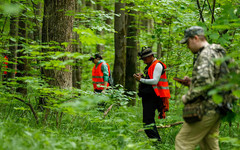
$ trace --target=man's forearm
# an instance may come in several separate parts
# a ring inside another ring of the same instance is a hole
[[[104,90],[108,89],[107,88],[107,86],[108,82],[104,81]]]

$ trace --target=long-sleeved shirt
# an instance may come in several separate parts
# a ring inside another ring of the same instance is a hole
[[[97,67],[100,63],[103,63],[101,67],[102,73],[103,71],[103,78],[105,82],[108,82],[109,76],[108,66],[107,65],[105,61],[103,60],[99,60],[97,64],[95,65],[96,69]]]
[[[161,64],[159,63],[157,63],[154,70],[153,75],[153,79],[147,79],[141,78],[140,81],[141,82],[145,84],[152,85],[156,85],[159,81],[162,74],[163,68]],[[156,58],[152,61],[156,61],[157,59]]]

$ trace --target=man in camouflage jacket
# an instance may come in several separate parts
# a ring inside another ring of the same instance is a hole
[[[182,100],[184,104],[191,104],[198,103],[202,104],[203,108],[203,115],[202,120],[192,123],[184,123],[182,128],[176,137],[175,144],[176,150],[194,150],[197,144],[200,144],[200,148],[203,150],[213,149],[215,150],[219,149],[218,138],[220,122],[220,118],[218,113],[215,110],[217,106],[213,101],[207,94],[209,90],[207,88],[215,83],[218,79],[220,75],[220,66],[215,63],[213,59],[222,58],[225,54],[225,50],[220,45],[214,44],[209,44],[206,40],[204,33],[203,28],[198,26],[194,26],[185,30],[184,39],[179,43],[184,44],[186,43],[188,47],[192,53],[197,55],[196,60],[195,58],[192,74],[192,80],[188,77],[184,77],[185,80],[190,81],[190,86],[187,94],[183,95]]]

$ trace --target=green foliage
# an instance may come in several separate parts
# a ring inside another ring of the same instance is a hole
[[[0,12],[1,14],[10,15],[14,15],[19,14],[22,10],[21,6],[17,4],[12,4],[8,1],[1,1],[0,4]]]
[[[90,45],[103,44],[103,45],[105,44],[103,39],[102,39],[98,37],[97,36],[90,28],[86,28],[82,27],[84,29],[81,29],[81,27],[79,28],[75,28],[74,31],[78,34],[79,34],[80,41],[83,42],[81,43],[87,46]]]

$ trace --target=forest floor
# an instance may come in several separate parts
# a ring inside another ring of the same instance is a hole
[[[174,144],[175,138],[180,129],[182,124],[169,127],[166,126],[183,120],[181,116],[182,108],[182,104],[173,100],[170,100],[170,109],[167,113],[167,119],[158,119],[156,114],[156,122],[157,126],[163,126],[166,128],[159,128],[158,130],[162,140],[161,144],[156,142],[156,141],[148,139],[144,132],[142,125],[142,111],[141,100],[137,100],[137,105],[133,107],[123,106],[113,106],[105,117],[103,111],[96,110],[91,108],[82,112],[77,115],[63,112],[62,119],[56,124],[56,112],[53,111],[49,114],[47,122],[41,121],[43,123],[36,124],[29,110],[21,109],[21,107],[11,106],[14,111],[7,111],[6,105],[1,104],[0,135],[0,149],[19,150],[25,149],[37,150],[70,149],[93,150],[99,149],[100,150],[112,150],[116,149],[131,150],[159,149],[166,150],[174,150]],[[228,123],[222,122],[220,129],[220,148],[224,150],[235,149],[239,148],[239,143],[240,131],[238,122],[233,122],[230,127]],[[44,115],[44,113],[38,112],[39,115]],[[110,105],[109,103],[105,109],[105,110]]]

